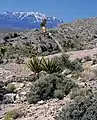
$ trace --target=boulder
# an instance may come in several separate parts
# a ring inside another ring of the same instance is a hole
[[[5,94],[4,97],[4,103],[14,103],[14,102],[16,98],[15,99],[16,95],[17,94],[10,93],[9,94]]]
[[[42,99],[41,101],[37,102],[37,104],[41,105],[45,103]]]
[[[63,74],[67,75],[71,73],[71,70],[67,69],[63,70],[62,74]]]

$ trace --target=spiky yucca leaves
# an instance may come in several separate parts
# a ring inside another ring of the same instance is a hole
[[[42,70],[41,63],[41,59],[40,59],[37,57],[33,57],[32,60],[31,58],[27,64],[28,68],[31,68],[29,69],[35,73],[36,75],[36,73],[40,74],[38,73]]]
[[[46,61],[46,58],[45,60],[43,56],[42,58],[41,65],[43,71],[45,71],[50,74],[58,72],[61,70],[59,61],[55,59],[50,59],[52,60],[48,59]]]
[[[50,59],[52,60],[46,59],[43,57],[40,59],[37,57],[33,57],[32,60],[31,58],[27,64],[28,68],[31,68],[29,69],[35,73],[35,74],[39,75],[40,72],[43,71],[47,72],[48,74],[55,73],[59,72],[61,70],[59,61],[55,59]]]

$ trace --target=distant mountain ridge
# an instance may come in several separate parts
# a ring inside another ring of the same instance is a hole
[[[45,18],[47,19],[47,27],[50,28],[56,27],[58,25],[63,23],[63,20],[61,18],[53,17],[49,17],[41,13],[37,12],[0,12],[0,28],[4,28],[17,29],[27,29],[40,28],[40,23],[44,17]]]

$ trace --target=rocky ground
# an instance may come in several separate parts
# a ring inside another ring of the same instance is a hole
[[[64,98],[64,100],[57,100],[57,99],[44,102],[45,101],[41,101],[39,102],[35,105],[30,105],[26,103],[16,104],[11,104],[6,106],[7,105],[2,105],[1,108],[1,109],[3,108],[2,113],[1,111],[2,115],[4,111],[5,112],[9,110],[12,110],[13,108],[19,110],[17,111],[21,111],[23,114],[22,118],[18,118],[17,120],[42,120],[40,119],[47,120],[54,120],[54,115],[55,117],[56,113],[60,112],[58,111],[61,110],[63,105],[67,105],[70,100],[68,99],[70,98]],[[5,109],[4,107],[5,106]]]
[[[54,117],[58,110],[60,110],[62,105],[68,104],[70,100],[68,97],[64,97],[64,99],[62,100],[57,100],[57,99],[46,101],[40,101],[35,105],[31,104],[30,106],[26,101],[26,97],[25,96],[27,91],[29,91],[31,85],[31,81],[27,81],[22,78],[24,78],[33,75],[33,71],[32,73],[29,69],[28,70],[25,64],[9,63],[5,64],[1,64],[0,67],[0,81],[2,81],[6,84],[10,83],[15,85],[16,87],[16,93],[9,93],[5,94],[6,102],[11,103],[9,104],[3,104],[2,102],[1,106],[0,115],[0,119],[4,120],[2,119],[3,115],[8,111],[14,109],[20,110],[24,113],[23,114],[22,118],[16,120],[23,120],[21,119],[28,120],[42,120],[40,119],[47,120],[54,120]],[[93,49],[85,51],[80,51],[69,53],[71,55],[70,58],[72,59],[79,58],[83,58],[88,55],[92,55],[97,53],[97,52],[96,48]],[[95,87],[97,83],[95,84],[96,81],[92,81],[94,80],[90,81],[86,81],[87,84],[93,87],[94,84],[94,88]],[[84,63],[85,68],[87,64],[89,68],[90,69],[96,69],[97,67],[97,65],[91,66],[91,61],[89,65],[88,63],[85,65]],[[52,57],[50,58],[57,56],[58,55],[59,58],[60,54],[56,54],[55,55],[55,56],[51,55],[53,56],[49,56],[49,58]],[[77,84],[86,84],[83,82],[81,82]],[[94,77],[93,75],[92,77]],[[90,72],[89,73],[90,75]]]

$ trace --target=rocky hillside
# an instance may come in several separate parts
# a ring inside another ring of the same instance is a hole
[[[0,33],[0,120],[42,120],[62,120],[66,119],[73,120],[71,119],[78,120],[83,119],[87,120],[91,119],[96,120],[97,116],[97,57],[97,53],[96,42],[97,38],[96,25],[97,18],[90,18],[92,19],[79,20],[72,23],[66,24],[61,25],[58,29],[47,29],[47,32],[44,34],[39,30],[36,29],[28,31],[4,33]],[[46,55],[46,59],[48,59],[48,61],[44,59],[40,60],[40,59],[34,57],[32,63],[30,60],[28,63],[28,59],[35,55],[39,55],[41,59],[41,55]],[[61,45],[66,54],[62,54],[56,42],[57,40],[60,46]],[[86,105],[88,107],[86,110]],[[72,117],[70,116],[72,112]]]
[[[44,34],[39,30],[33,30],[21,32],[5,33],[6,34],[0,33],[0,45],[3,46],[7,46],[10,52],[13,52],[13,54],[19,53],[21,55],[25,57],[27,57],[33,54],[43,55],[47,55],[56,53],[60,52],[59,48],[55,41],[56,40],[59,42],[64,50],[65,51],[69,51],[82,50],[94,48],[97,46],[97,18],[92,18],[88,19],[85,19],[76,21],[72,23],[66,24],[61,25],[59,28],[53,29],[48,29],[46,34]],[[53,34],[50,37],[49,33]],[[29,53],[30,55],[27,54]]]
[[[95,47],[97,46],[96,42],[97,44],[97,18],[95,17],[96,18],[91,18],[78,20],[73,22],[69,24],[64,24],[60,26],[59,31],[64,34],[65,38],[70,39],[71,39],[75,38],[75,42],[77,40],[81,41],[82,44],[84,44],[84,48],[86,49],[90,49]]]

